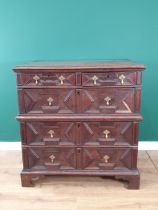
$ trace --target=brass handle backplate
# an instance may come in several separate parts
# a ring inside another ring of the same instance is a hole
[[[105,163],[108,163],[110,158],[108,155],[105,155],[103,158]]]
[[[49,106],[52,106],[52,102],[54,101],[52,97],[50,97],[47,99]]]
[[[53,164],[55,157],[53,154],[49,156],[50,159]]]
[[[98,78],[95,74],[92,78],[92,79],[94,83],[95,86],[96,84],[96,80],[97,82]]]
[[[60,84],[63,85],[65,78],[62,74],[58,79],[60,80]]]
[[[40,80],[40,77],[37,75],[36,74],[33,78],[35,81],[36,86],[37,85],[39,80]]]
[[[108,130],[104,130],[103,133],[106,139],[109,138],[110,131]]]
[[[104,102],[105,101],[107,106],[111,105],[110,104],[111,98],[108,96],[104,98]]]
[[[121,83],[123,86],[124,82],[125,78],[126,78],[124,74],[121,74],[119,77]]]
[[[54,130],[49,130],[48,133],[49,135],[50,133],[50,137],[53,138],[55,133]]]

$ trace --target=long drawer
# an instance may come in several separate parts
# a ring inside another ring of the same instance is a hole
[[[40,145],[47,146],[51,145],[56,146],[65,146],[63,145],[72,146],[78,145],[81,146],[100,146],[98,145],[107,146],[126,146],[137,145],[137,141],[138,123],[129,121],[128,122],[124,121],[119,122],[111,121],[107,122],[105,121],[97,122],[89,121],[89,122],[85,120],[81,122],[77,121],[78,122],[68,121],[64,122],[52,121],[36,121],[22,122],[21,127],[22,143],[25,145]]]
[[[23,114],[27,113],[32,114],[65,114],[79,113],[100,114],[98,113],[105,114],[121,114],[138,113],[140,109],[140,97],[141,90],[138,88],[121,88],[123,87],[117,88],[113,87],[97,88],[92,87],[90,88],[78,88],[74,89],[70,88],[66,88],[62,89],[58,88],[41,89],[43,88],[33,89],[19,89],[18,92],[20,108],[20,113]]]
[[[85,147],[81,148],[77,147],[78,148],[72,147],[23,147],[23,155],[24,165],[25,169],[38,170],[49,170],[51,171],[72,170],[76,169],[77,170],[81,169],[86,170],[121,170],[136,169],[136,161],[132,160],[137,158],[137,150],[134,148],[116,148],[94,147]]]

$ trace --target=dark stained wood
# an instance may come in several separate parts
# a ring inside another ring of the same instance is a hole
[[[14,71],[19,72],[28,72],[26,71],[31,70],[34,72],[41,72],[41,70],[44,71],[44,72],[53,70],[54,71],[62,70],[67,72],[68,71],[73,70],[78,70],[83,71],[81,70],[92,71],[98,69],[105,71],[106,70],[114,70],[121,71],[125,69],[127,71],[133,71],[133,69],[137,71],[138,70],[144,70],[145,66],[142,64],[138,64],[129,60],[93,60],[87,61],[81,60],[83,61],[53,61],[55,62],[49,61],[41,62],[39,61],[30,63],[29,65],[27,62],[27,64],[16,66],[14,69]]]
[[[46,114],[44,115],[40,114],[36,115],[32,115],[28,114],[26,115],[22,114],[24,115],[19,115],[15,118],[18,120],[21,121],[40,121],[38,120],[47,121],[83,121],[103,121],[130,121],[134,120],[135,121],[139,121],[143,119],[141,115],[139,114],[107,114],[109,115],[97,114],[90,115],[84,114],[73,115],[67,114],[59,115],[55,114],[51,115]]]
[[[25,131],[24,129],[25,135],[23,139],[22,138],[22,143],[28,145],[39,145],[44,146],[48,145],[48,146],[52,145],[56,146],[57,145],[62,147],[64,145],[71,146],[75,146],[76,144],[76,133],[77,129],[76,128],[77,126],[75,122],[59,122],[49,121],[45,122],[41,121],[37,122],[30,121],[32,122],[25,122]],[[52,135],[51,133],[50,131],[52,131]]]
[[[90,170],[118,170],[116,169],[123,170],[136,169],[136,166],[132,164],[132,158],[135,152],[135,148],[129,147],[128,148],[124,147],[96,147],[91,146],[85,147],[76,147],[78,148],[72,147],[51,147],[53,146],[45,147],[35,146],[27,147],[23,146],[23,149],[27,150],[29,162],[28,169],[35,170],[49,170],[54,171],[79,169]],[[105,160],[105,156],[109,156],[107,162]]]
[[[33,187],[34,186],[34,182],[40,179],[43,179],[44,177],[44,175],[38,175],[30,174],[26,174],[22,172],[21,172],[20,176],[21,174],[21,185],[24,187]]]
[[[30,175],[21,174],[21,185],[24,187],[33,187],[32,178],[32,176]]]
[[[106,87],[102,88],[95,88],[94,86],[90,88],[85,88],[80,90],[80,96],[76,97],[80,102],[80,106],[78,110],[76,110],[80,113],[95,114],[126,114],[135,113],[134,100],[133,100],[135,96],[134,97],[135,89],[133,88],[117,88],[113,87],[107,88]],[[109,101],[106,101],[107,98],[109,98]]]
[[[140,89],[130,88],[117,88],[113,87],[107,88],[101,88],[97,89],[93,87],[90,88],[78,89],[63,88],[62,90],[57,88],[55,89],[27,89],[19,90],[19,103],[21,103],[20,110],[20,114],[26,114],[24,113],[33,114],[57,114],[55,113],[62,114],[82,113],[93,114],[122,114],[138,113],[140,108],[140,99],[139,95],[140,93]],[[109,96],[110,100],[108,103],[104,100]],[[51,97],[52,101],[50,105],[48,100],[49,100]]]
[[[115,176],[115,179],[127,181],[128,183],[128,187],[127,185],[128,189],[139,189],[140,185],[140,175],[138,171],[138,174],[134,175],[134,174],[131,176],[132,175],[126,176],[127,175],[123,176]]]
[[[19,86],[28,87],[34,88],[34,87],[38,88],[43,87],[41,88],[54,87],[58,86],[57,87],[59,88],[73,86],[78,85],[76,86],[87,87],[114,86],[122,86],[121,80],[119,76],[124,75],[125,77],[123,81],[125,86],[133,86],[140,85],[141,82],[140,79],[141,72],[135,72],[137,71],[131,72],[125,72],[127,71],[121,72],[117,72],[119,71],[113,72],[105,72],[105,71],[98,73],[100,72],[92,72],[84,73],[78,72],[76,69],[76,73],[70,73],[60,72],[62,73],[54,72],[43,72],[45,73],[38,72],[34,73],[30,72],[31,70],[27,73],[18,73],[17,76],[17,82]],[[94,82],[93,77],[96,77],[96,83],[94,86]],[[62,84],[60,78],[62,75],[63,79]]]
[[[137,141],[134,140],[137,139],[137,132],[138,123],[134,122],[124,122],[126,121],[120,122],[115,121],[109,122],[105,121],[97,122],[88,121],[80,122],[75,122],[69,121],[65,122],[53,121],[30,121],[24,122],[24,120],[21,124],[21,135],[22,145],[52,146],[50,145],[57,146],[73,146],[77,145],[82,146],[80,145],[87,146],[99,146],[101,145],[105,147],[114,146],[128,146],[137,145]],[[107,129],[109,133],[106,139],[106,137],[104,133]],[[53,131],[53,135],[50,134],[50,130]]]
[[[76,105],[75,89],[67,89],[67,88],[60,90],[62,89],[44,89],[40,88],[42,89],[27,89],[19,90],[19,95],[18,93],[19,103],[21,102],[21,107],[20,105],[19,112],[22,114],[28,113],[29,114],[53,114],[57,113],[62,114],[69,114],[74,113],[76,112],[76,108],[75,103]],[[24,99],[21,101],[21,98]],[[51,101],[48,100],[51,99]]]
[[[124,81],[124,85],[130,86],[131,85],[135,85],[137,81],[137,77],[136,79],[137,73],[135,72],[104,72],[100,73],[96,72],[97,73],[83,73],[82,76],[82,85],[85,86],[94,86],[94,84],[92,79],[94,75],[96,75],[98,79],[97,78],[96,84],[95,86],[99,86],[116,85],[121,85],[121,80],[120,82],[119,76],[123,74],[126,77]]]
[[[52,73],[39,73],[35,74],[31,72],[30,73],[26,73],[18,74],[17,79],[18,85],[26,86],[30,87],[31,86],[59,86],[57,87],[64,86],[71,86],[76,85],[76,74],[74,73],[58,73],[60,72]],[[59,78],[61,77],[59,76],[64,76],[63,85],[61,84]],[[34,78],[34,76],[38,76],[40,78],[37,81],[37,85]]]
[[[140,178],[137,166],[138,136],[138,124],[142,117],[140,113],[141,83],[142,72],[145,67],[141,64],[137,64],[128,60],[113,61],[99,60],[100,61],[44,62],[36,62],[29,64],[15,67],[14,70],[17,74],[17,82],[19,109],[20,114],[16,118],[20,121],[23,161],[23,169],[21,175],[22,187],[33,186],[34,179],[41,178],[45,175],[77,175],[100,176],[111,176],[128,182],[128,189],[139,189]]]

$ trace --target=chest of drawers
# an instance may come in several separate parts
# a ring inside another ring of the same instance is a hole
[[[130,61],[102,61],[44,62],[36,62],[26,65],[16,66],[14,69],[17,75],[17,82],[19,109],[19,114],[17,118],[20,122],[22,147],[23,167],[21,175],[22,186],[32,186],[34,180],[45,175],[67,175],[110,176],[127,181],[129,189],[139,189],[140,178],[137,166],[138,138],[138,124],[142,117],[140,113],[141,80],[142,72],[144,69],[144,65],[134,63]]]

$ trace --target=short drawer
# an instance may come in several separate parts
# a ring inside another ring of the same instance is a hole
[[[50,145],[59,146],[99,146],[126,146],[137,145],[138,123],[134,122],[123,122],[125,121],[117,122],[119,121],[113,122],[114,121],[109,122],[105,121],[97,122],[89,121],[89,122],[85,120],[80,122],[70,121],[61,122],[55,121],[30,121],[21,123],[22,144],[27,145],[33,145],[52,146]]]
[[[137,149],[129,148],[99,148],[87,147],[82,149],[82,169],[87,170],[122,170],[135,169],[136,167]]]
[[[59,87],[66,86],[72,86],[76,85],[76,77],[75,73],[18,73],[17,76],[17,84],[22,86],[26,86],[30,87],[31,86],[35,87],[42,86],[61,86]]]
[[[83,73],[82,76],[82,85],[85,86],[101,86],[118,85],[122,86],[127,85],[125,86],[135,85],[137,84],[137,75],[140,77],[141,72],[109,72],[99,73],[95,72],[97,73]],[[140,82],[138,80],[138,82],[139,84]],[[139,80],[140,80],[139,78],[138,79]]]
[[[62,114],[70,114],[76,112],[76,102],[75,89],[62,88],[51,88],[47,89],[43,88],[34,89],[29,88],[31,89],[22,89],[18,90],[19,102],[19,109],[20,113],[39,114],[53,114],[57,113]]]
[[[54,171],[63,170],[71,170],[76,168],[76,157],[75,148],[67,147],[60,148],[58,147],[34,147],[23,147],[23,157],[25,169],[26,168],[34,170],[56,170]],[[25,157],[28,161],[25,162]]]

